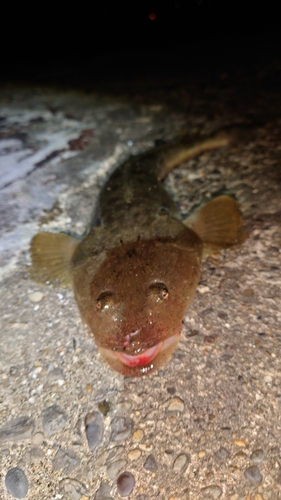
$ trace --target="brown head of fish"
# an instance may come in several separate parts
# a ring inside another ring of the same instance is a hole
[[[219,196],[198,207],[184,223],[175,216],[173,204],[167,201],[167,195],[145,163],[143,171],[138,168],[144,157],[137,158],[119,169],[113,175],[113,184],[107,183],[106,204],[111,207],[117,195],[123,196],[120,210],[122,218],[115,217],[114,207],[109,214],[105,212],[105,224],[91,229],[84,239],[79,241],[68,234],[41,232],[34,237],[31,244],[32,265],[31,276],[39,282],[49,281],[72,285],[81,315],[89,327],[101,355],[113,369],[127,376],[140,376],[151,372],[163,365],[170,357],[179,342],[183,318],[194,296],[199,278],[201,257],[228,247],[241,241],[241,217],[236,201],[230,196]],[[184,157],[194,156],[194,149],[181,144],[167,148],[169,164],[162,177]],[[219,139],[210,144],[210,139],[197,146],[196,153],[222,145]],[[128,181],[130,170],[134,169],[134,160],[139,174],[139,180]],[[128,201],[128,193],[142,201],[133,208]],[[163,199],[169,208],[164,215],[156,208]],[[143,212],[153,214],[139,219],[139,207],[143,204]],[[150,197],[149,183],[155,189],[154,198]],[[157,150],[156,158],[163,154]],[[150,155],[155,162],[155,152]],[[165,161],[160,163],[160,171]]]
[[[178,343],[182,326],[182,319],[194,295],[199,277],[202,243],[194,232],[183,226],[178,236],[163,238],[155,238],[147,240],[140,238],[133,242],[123,243],[108,251],[105,259],[96,271],[92,273],[86,259],[80,260],[80,253],[83,249],[77,249],[77,253],[73,258],[73,284],[76,298],[81,314],[93,334],[100,353],[112,368],[128,376],[138,376],[154,370],[163,364],[171,355]]]

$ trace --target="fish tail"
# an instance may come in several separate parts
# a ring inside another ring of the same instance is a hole
[[[180,139],[171,144],[171,143],[162,146],[158,149],[156,158],[157,168],[157,176],[159,180],[165,178],[171,170],[181,163],[189,159],[197,156],[207,151],[222,147],[226,147],[236,142],[235,134],[230,131],[220,131],[206,138],[197,138],[195,141],[192,137],[185,135]]]

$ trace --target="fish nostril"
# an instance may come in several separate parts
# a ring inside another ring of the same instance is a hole
[[[132,340],[135,336],[139,334],[140,330],[139,329],[135,329],[137,330],[132,331],[128,334],[125,336],[124,337],[124,347],[128,347],[130,344]]]
[[[141,331],[138,329],[133,331],[129,334],[130,338],[133,337],[139,333]]]

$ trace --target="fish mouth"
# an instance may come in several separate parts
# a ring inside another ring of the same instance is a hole
[[[163,344],[163,341],[162,341],[138,355],[130,355],[120,352],[115,352],[116,357],[124,364],[129,367],[143,366],[146,365],[152,361],[157,355]]]
[[[108,363],[112,368],[126,376],[140,376],[155,370],[164,364],[170,357],[177,345],[181,334],[175,334],[162,341],[161,341],[154,346],[144,351],[140,354],[133,355],[129,355],[123,352],[114,351],[110,349],[99,347],[99,351],[101,355]]]

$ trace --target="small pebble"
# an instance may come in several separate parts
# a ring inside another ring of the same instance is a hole
[[[157,470],[158,468],[158,466],[155,458],[153,454],[150,454],[147,458],[144,464],[144,468],[149,471],[153,472]]]
[[[19,465],[23,467],[24,469],[30,467],[30,464],[34,464],[38,465],[42,462],[44,461],[45,456],[42,450],[36,446],[31,447],[33,448],[26,448],[26,450],[23,454],[19,463]]]
[[[233,443],[237,446],[241,447],[245,447],[246,445],[245,441],[244,440],[236,439],[232,441],[234,442]]]
[[[213,312],[213,308],[208,308],[200,312],[200,316],[203,317],[205,317]]]
[[[37,447],[34,447],[30,449],[29,458],[30,456],[30,462],[36,464],[40,464],[44,459],[44,454],[42,450],[41,449]]]
[[[30,439],[34,433],[35,424],[34,420],[27,416],[23,416],[11,420],[4,424],[0,429],[0,443],[9,442],[13,442],[25,439]]]
[[[136,430],[132,435],[131,438],[133,442],[140,442],[143,438],[144,434],[142,430],[140,429]]]
[[[132,450],[128,453],[128,457],[130,461],[134,461],[138,459],[141,455],[141,450],[137,448],[133,450]]]
[[[97,500],[111,500],[110,493],[110,486],[107,482],[103,481],[102,481],[99,488],[96,492],[94,499]]]
[[[102,415],[106,416],[109,412],[111,407],[111,405],[108,401],[104,400],[98,404],[98,408]]]
[[[69,478],[66,478],[59,482],[59,490],[65,500],[80,500],[85,497],[88,498],[89,495],[87,490],[85,486],[77,480]]]
[[[111,438],[112,441],[119,441],[127,439],[131,434],[133,429],[134,424],[133,420],[129,417],[123,417],[115,416],[111,422],[111,427],[112,431]]]
[[[97,468],[103,467],[106,461],[107,453],[107,451],[103,451],[96,459],[94,464],[96,469]]]
[[[228,458],[230,454],[228,450],[226,448],[222,447],[220,447],[214,454],[215,458],[220,462],[225,462],[227,458]]]
[[[40,445],[42,444],[44,440],[44,436],[43,433],[39,432],[38,432],[34,434],[32,438],[32,443],[36,445]]]
[[[64,380],[65,378],[65,377],[62,370],[59,368],[55,368],[50,371],[49,372],[47,376],[47,381],[50,382],[56,382],[59,380]]]
[[[126,413],[128,413],[132,407],[132,403],[128,401],[122,401],[116,404],[116,408],[119,414],[126,415]]]
[[[93,412],[87,414],[85,418],[85,430],[88,443],[89,449],[92,450],[96,448],[101,444],[103,436],[104,426],[103,420],[101,414],[98,412]]]
[[[263,478],[258,467],[255,465],[247,468],[244,473],[245,477],[253,484],[257,485],[257,484],[261,483]]]
[[[41,302],[43,299],[45,295],[42,292],[38,291],[32,292],[34,293],[29,294],[29,298],[31,302],[36,303]]]
[[[219,318],[224,320],[228,320],[228,314],[224,311],[217,311],[219,312],[217,314]]]
[[[28,482],[24,472],[20,469],[20,468],[17,467],[10,469],[6,475],[5,480],[5,485],[9,493],[15,498],[19,498],[19,499],[23,498],[27,495],[28,489]]]
[[[126,471],[121,474],[118,478],[117,483],[117,489],[121,497],[125,497],[129,496],[132,492],[134,488],[135,484],[135,480],[133,475],[129,472]]]
[[[176,392],[176,388],[172,386],[173,387],[167,387],[167,391],[170,395],[174,395]]]
[[[125,460],[119,460],[112,463],[110,463],[107,467],[107,474],[110,479],[114,480],[117,476],[121,470],[125,468],[127,464],[127,461]]]
[[[152,410],[147,413],[145,417],[146,420],[150,422],[152,422],[156,420],[157,420],[158,412],[160,410],[156,409],[158,410]]]
[[[147,444],[141,443],[140,442],[139,447],[142,451],[147,452],[151,451],[153,448],[153,447],[152,443]]]
[[[204,499],[209,500],[215,500],[219,498],[222,494],[222,490],[219,486],[215,485],[211,485],[201,489],[201,493],[202,493]]]
[[[178,472],[185,470],[187,466],[190,463],[191,459],[191,458],[189,454],[181,453],[183,454],[179,454],[174,461],[173,465],[173,469]]]
[[[251,461],[255,463],[259,463],[263,461],[264,457],[264,453],[263,450],[259,449],[255,450],[254,450],[250,456]]]
[[[184,402],[178,397],[174,397],[169,400],[168,410],[171,411],[176,411],[183,412],[184,410]]]
[[[173,450],[171,449],[166,449],[165,452],[166,457],[171,461],[173,458]]]
[[[124,453],[125,449],[125,447],[123,446],[116,446],[109,451],[106,462],[107,464],[111,462],[116,461]]]
[[[200,285],[197,288],[198,292],[201,294],[205,294],[209,292],[210,290],[210,288],[208,286]]]
[[[42,423],[44,431],[50,436],[55,434],[61,431],[65,426],[67,421],[65,413],[61,407],[55,404],[43,410],[41,415],[42,417]]]
[[[62,470],[64,474],[71,474],[80,463],[80,460],[75,453],[71,450],[69,450],[59,449],[56,454],[52,462],[52,466],[54,471]]]

